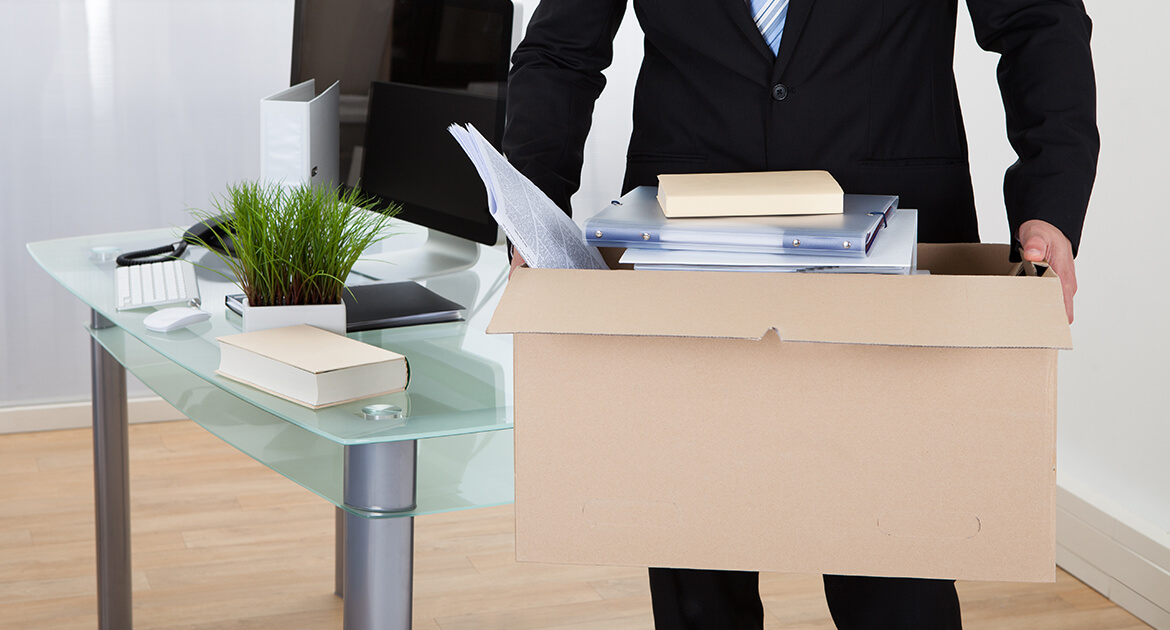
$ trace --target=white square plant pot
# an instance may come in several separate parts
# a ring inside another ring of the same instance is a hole
[[[346,335],[346,312],[344,303],[303,305],[250,307],[245,297],[242,304],[243,331],[248,332],[304,324],[310,325],[342,335]]]

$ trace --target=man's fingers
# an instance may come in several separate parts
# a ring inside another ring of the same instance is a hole
[[[1023,255],[1024,259],[1030,262],[1044,262],[1048,254],[1048,244],[1046,240],[1038,235],[1034,235],[1025,242],[1023,246]]]
[[[1077,290],[1077,282],[1075,272],[1075,267],[1070,253],[1067,258],[1061,257],[1056,260],[1050,260],[1049,264],[1052,270],[1056,273],[1060,280],[1067,315],[1070,325],[1073,320],[1073,299]]]
[[[1023,259],[1032,262],[1046,262],[1052,270],[1060,279],[1068,322],[1073,322],[1073,298],[1077,290],[1075,267],[1071,244],[1065,235],[1052,225],[1038,220],[1030,220],[1020,227],[1019,237],[1023,245]]]

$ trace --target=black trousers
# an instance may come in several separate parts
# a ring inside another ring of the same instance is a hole
[[[827,602],[838,630],[959,630],[961,626],[959,602],[953,581],[903,578],[888,578],[824,575],[823,579]],[[746,572],[651,568],[649,572],[655,630],[759,630],[763,628],[764,613],[759,594],[757,572]]]

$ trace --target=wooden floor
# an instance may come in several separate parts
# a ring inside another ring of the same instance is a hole
[[[192,423],[185,421],[131,426],[130,434],[135,624],[136,629],[341,629],[341,601],[333,596],[333,506],[232,449]],[[576,630],[652,628],[645,570],[518,564],[513,559],[511,507],[507,506],[416,518],[414,628],[426,630],[569,628]],[[91,442],[88,429],[0,436],[0,628],[50,630],[96,627]],[[1062,571],[1055,584],[960,583],[966,629],[1135,629],[1148,627]],[[818,576],[763,575],[760,583],[770,629],[832,629]]]

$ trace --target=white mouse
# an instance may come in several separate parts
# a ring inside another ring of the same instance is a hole
[[[146,316],[143,321],[147,329],[156,332],[170,332],[210,319],[210,313],[194,307],[174,307],[159,310]]]

